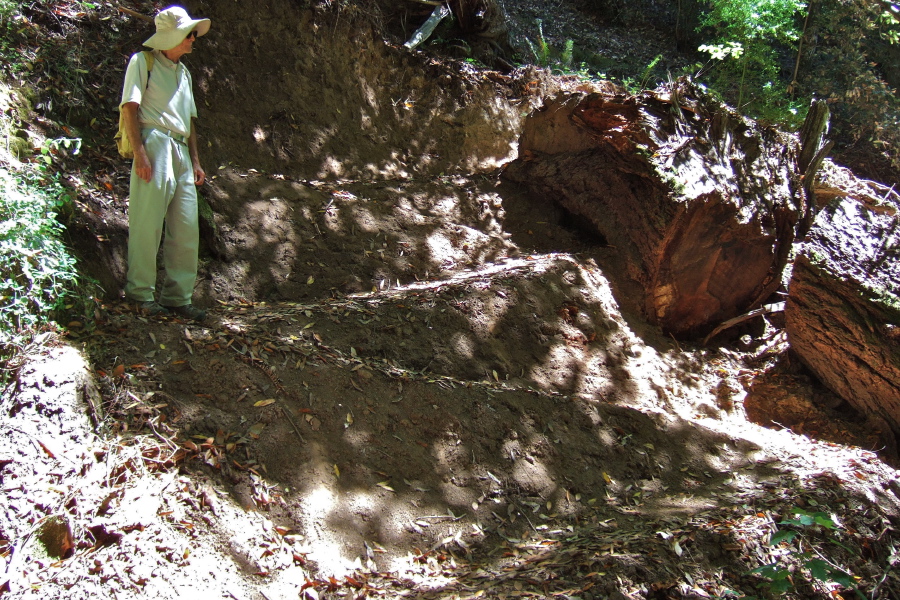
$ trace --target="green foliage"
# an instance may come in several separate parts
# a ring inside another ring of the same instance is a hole
[[[655,70],[662,58],[662,55],[657,55],[644,67],[637,79],[635,77],[627,76],[622,79],[622,83],[627,90],[633,94],[637,94],[656,85],[651,85],[651,79],[653,78]]]
[[[710,9],[701,22],[704,31],[710,31],[714,39],[712,43],[701,45],[698,50],[710,54],[712,64],[705,71],[711,86],[717,90],[739,110],[757,118],[791,121],[792,109],[786,83],[780,72],[780,54],[789,48],[796,55],[796,45],[799,35],[796,25],[797,16],[807,5],[801,0],[711,0]]]
[[[769,546],[788,546],[787,551],[780,560],[755,569],[750,573],[760,575],[769,580],[766,586],[773,593],[784,594],[790,591],[794,586],[790,562],[794,563],[813,580],[822,583],[836,583],[846,588],[855,590],[860,597],[864,598],[856,586],[851,575],[845,570],[829,561],[819,552],[814,552],[808,548],[821,547],[821,542],[811,543],[811,536],[823,532],[836,532],[839,528],[830,516],[823,512],[812,512],[795,507],[791,510],[795,518],[781,521],[779,525],[792,527],[792,529],[781,529],[770,537]],[[830,533],[827,542],[845,549]]]
[[[560,58],[560,62],[563,68],[567,70],[571,68],[573,59],[574,41],[571,39],[567,39],[562,53]]]
[[[648,85],[653,74],[654,70],[662,58],[662,55],[656,55],[651,61],[645,68],[641,76],[640,85],[641,89],[647,89]]]
[[[702,21],[702,25],[714,28],[725,42],[734,41],[745,44],[761,41],[795,41],[800,37],[794,23],[794,16],[807,5],[803,0],[710,0],[711,10]]]
[[[574,40],[567,39],[562,50],[555,50],[547,41],[543,32],[543,24],[541,19],[535,19],[538,31],[537,41],[533,42],[529,39],[525,37],[525,41],[534,57],[535,64],[541,67],[548,68],[554,67],[564,72],[570,72],[571,70],[574,58]]]
[[[813,96],[826,99],[832,110],[832,137],[837,143],[837,150],[854,147],[865,152],[881,154],[897,170],[900,165],[900,100],[886,81],[882,69],[891,63],[894,52],[889,46],[900,42],[900,22],[893,4],[872,0],[819,0],[808,14],[804,0],[711,0],[709,10],[701,20],[701,30],[710,40],[698,49],[710,56],[710,61],[696,72],[696,77],[723,99],[748,116],[790,128],[800,126]],[[802,45],[800,38],[800,25],[804,27]]]
[[[551,58],[549,45],[546,41],[543,32],[543,25],[541,19],[536,19],[536,23],[538,30],[537,45],[527,38],[525,40],[534,57],[535,62],[538,66],[545,67],[549,67]]]
[[[13,0],[0,0],[0,25],[4,28],[8,25],[18,10],[18,5],[19,3]]]
[[[47,324],[55,311],[62,308],[64,300],[70,293],[76,280],[75,261],[61,241],[62,226],[55,215],[71,201],[56,178],[48,172],[44,163],[40,162],[16,169],[0,168],[0,363],[5,365],[34,334]]]

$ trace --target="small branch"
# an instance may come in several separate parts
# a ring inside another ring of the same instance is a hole
[[[440,6],[444,3],[443,2],[434,0],[407,0],[409,1],[432,6]]]
[[[294,430],[301,443],[305,445],[306,443],[304,438],[299,429],[290,415],[290,408],[285,408],[283,412],[287,418]]]
[[[443,19],[451,13],[445,4],[439,4],[434,10],[429,18],[413,35],[404,45],[406,48],[413,49],[427,40],[434,30]]]
[[[119,11],[131,16],[148,22],[153,23],[154,21],[153,17],[148,16],[143,14],[120,6],[116,6]]]
[[[780,302],[767,305],[726,321],[721,324],[717,327],[708,335],[704,339],[702,343],[704,345],[719,333],[733,326],[761,315],[769,313],[780,312],[784,310],[786,302]]]
[[[804,27],[798,42],[797,57],[794,71],[791,83],[789,85],[791,97],[793,98],[796,91],[797,82],[802,54],[803,42],[808,26],[812,9],[812,3],[811,1],[807,7],[807,12],[804,23]]]

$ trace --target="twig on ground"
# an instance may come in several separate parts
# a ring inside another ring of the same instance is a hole
[[[714,337],[719,333],[731,327],[760,315],[777,312],[782,312],[785,308],[785,302],[780,302],[763,306],[742,315],[735,317],[724,322],[717,327],[708,335],[704,339],[702,343],[704,346]]]
[[[290,415],[289,409],[285,409],[283,412],[288,419],[293,428],[301,443],[305,445],[306,444],[305,440],[297,426]]]

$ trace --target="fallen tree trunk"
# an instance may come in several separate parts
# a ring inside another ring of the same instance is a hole
[[[796,138],[759,126],[698,95],[685,81],[674,82],[668,93],[622,94],[573,94],[557,96],[526,120],[519,147],[520,157],[506,168],[505,176],[521,183],[585,220],[618,249],[645,291],[643,303],[648,318],[676,336],[708,333],[712,326],[758,306],[780,285],[799,221],[808,208],[797,161],[800,148]]]
[[[786,328],[792,349],[826,386],[878,424],[887,426],[896,435],[900,434],[900,283],[900,221],[895,206],[900,206],[900,197],[890,190],[883,196],[866,182],[855,179],[849,171],[830,168],[830,176],[818,187],[817,196],[820,200],[833,200],[817,216],[794,264],[786,308]]]

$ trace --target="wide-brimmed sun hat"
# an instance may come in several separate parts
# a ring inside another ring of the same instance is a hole
[[[156,33],[143,44],[148,47],[160,50],[170,50],[179,45],[191,30],[196,30],[198,36],[204,36],[208,31],[212,22],[208,19],[191,19],[186,10],[179,6],[171,6],[159,12],[155,18]]]

